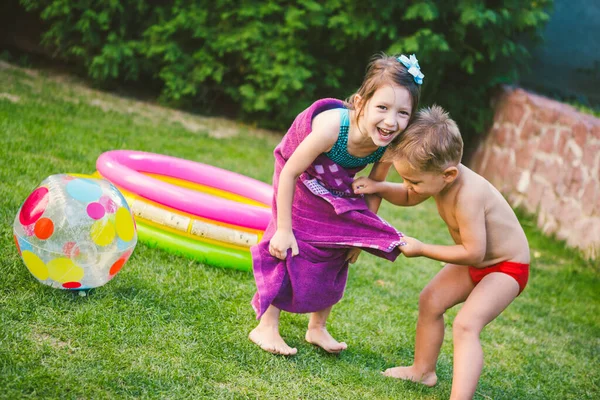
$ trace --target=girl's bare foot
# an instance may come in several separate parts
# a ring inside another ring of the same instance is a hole
[[[249,333],[249,339],[264,350],[273,354],[284,355],[288,356],[297,354],[297,349],[287,345],[280,335],[277,327],[262,327],[259,325]]]
[[[413,365],[409,367],[400,367],[390,368],[383,372],[384,376],[413,381],[430,387],[434,386],[437,382],[437,376],[435,372],[423,373],[416,371]]]
[[[306,333],[305,337],[306,341],[314,345],[318,346],[322,348],[326,351],[330,353],[339,353],[347,348],[347,344],[344,342],[339,342],[334,339],[328,332],[325,327],[321,327],[317,328],[309,328]]]

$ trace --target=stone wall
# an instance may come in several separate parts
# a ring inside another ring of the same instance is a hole
[[[538,225],[546,234],[554,234],[570,246],[580,248],[588,258],[600,259],[600,119],[590,115],[581,113],[572,107],[525,91],[506,87],[496,99],[494,123],[489,135],[479,147],[471,160],[471,168],[493,183],[507,198],[512,205],[521,207],[537,215]]]

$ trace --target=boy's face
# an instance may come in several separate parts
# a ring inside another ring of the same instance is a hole
[[[375,144],[380,147],[386,146],[405,129],[409,121],[412,111],[412,102],[410,92],[404,87],[390,84],[386,84],[377,89],[372,98],[368,100],[363,112],[359,118],[359,127],[360,131],[369,136]],[[356,109],[360,110],[361,100],[359,97],[355,105]]]
[[[448,184],[453,181],[455,177],[449,177],[445,172],[447,171],[421,171],[414,169],[405,159],[400,159],[393,162],[395,169],[402,178],[407,189],[414,192],[419,195],[424,196],[435,196],[445,189]],[[457,168],[451,167],[455,170]]]

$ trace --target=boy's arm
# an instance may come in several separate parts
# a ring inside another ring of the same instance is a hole
[[[404,184],[384,181],[380,182],[364,177],[359,177],[354,181],[352,186],[355,194],[376,194],[378,195],[390,203],[401,206],[412,206],[420,203],[427,199],[430,196],[421,196],[412,191],[408,190]]]
[[[455,214],[461,243],[449,246],[420,243],[416,239],[406,238],[407,245],[400,248],[406,257],[423,256],[443,262],[464,265],[477,265],[485,259],[487,239],[484,203],[483,195],[475,194],[458,199]]]

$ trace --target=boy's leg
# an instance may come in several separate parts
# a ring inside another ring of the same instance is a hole
[[[388,369],[384,372],[385,376],[415,381],[430,386],[436,385],[437,377],[435,373],[437,360],[444,336],[444,316],[445,311],[455,305],[464,301],[472,290],[474,286],[470,277],[467,266],[461,266],[448,263],[431,281],[422,291],[419,298],[419,314],[416,331],[414,364],[408,367],[397,367]]]
[[[347,344],[344,342],[339,342],[330,335],[326,328],[326,322],[329,314],[330,314],[332,307],[329,307],[320,311],[311,313],[307,331],[305,337],[306,341],[322,348],[329,353],[339,353],[347,348]]]
[[[264,350],[274,354],[287,355],[293,355],[297,353],[297,349],[287,345],[280,335],[279,330],[279,324],[280,310],[272,305],[271,305],[262,316],[258,326],[249,333],[249,339],[259,346]]]
[[[451,395],[451,399],[471,399],[474,395],[483,365],[483,354],[479,337],[481,329],[498,316],[515,298],[519,292],[519,285],[511,276],[502,273],[496,272],[488,275],[483,278],[468,297],[464,305],[455,319],[453,325],[454,357],[453,380]]]

